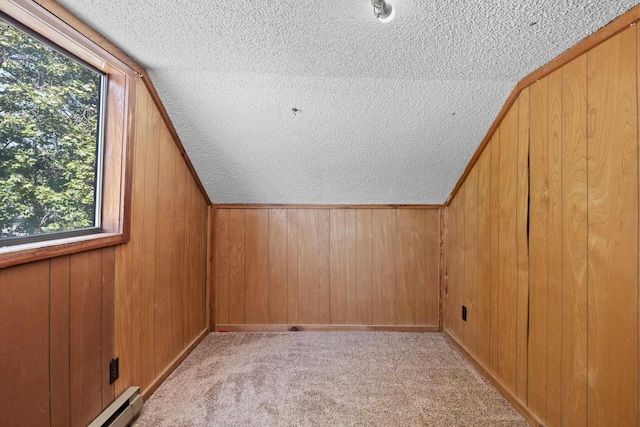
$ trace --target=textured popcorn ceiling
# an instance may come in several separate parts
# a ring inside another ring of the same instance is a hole
[[[373,16],[370,0],[288,0],[284,1],[214,0],[136,1],[126,0],[58,0],[62,4],[146,67],[191,159],[214,203],[372,203],[415,204],[444,202],[517,81],[640,2],[633,0],[436,0],[390,0],[397,12],[391,24],[379,23]]]

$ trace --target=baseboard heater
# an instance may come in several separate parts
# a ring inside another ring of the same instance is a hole
[[[120,395],[117,399],[98,416],[88,427],[126,427],[137,417],[141,410],[143,405],[143,400],[139,387],[129,387],[125,392]]]

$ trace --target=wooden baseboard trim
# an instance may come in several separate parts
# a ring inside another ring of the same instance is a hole
[[[433,326],[425,326],[403,325],[398,326],[392,325],[343,325],[321,324],[227,324],[216,324],[216,331],[231,332],[284,332],[289,331],[291,327],[295,327],[300,331],[380,331],[403,332],[439,332],[439,328],[437,325]]]
[[[455,337],[445,330],[443,332],[445,336],[475,367],[498,391],[502,395],[507,399],[510,403],[532,426],[539,427],[545,427],[545,424],[534,414],[533,414],[523,402],[509,391],[506,387],[478,362],[464,347]]]
[[[178,366],[200,343],[209,332],[208,328],[200,333],[155,379],[147,388],[142,391],[143,400],[147,400]]]

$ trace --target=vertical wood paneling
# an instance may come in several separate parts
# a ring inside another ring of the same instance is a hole
[[[490,303],[490,326],[488,339],[490,344],[490,352],[489,365],[492,372],[497,372],[498,360],[498,332],[499,310],[498,299],[500,268],[499,247],[500,242],[499,237],[499,224],[500,202],[501,195],[499,194],[500,178],[500,153],[501,149],[500,138],[501,130],[499,127],[490,143],[491,147],[491,204],[490,209],[491,231],[490,247],[491,259],[490,284],[491,282]]]
[[[561,399],[561,362],[562,330],[560,326],[562,322],[562,219],[561,182],[562,116],[561,105],[562,83],[562,69],[549,75],[548,92],[548,218],[548,247],[547,324],[547,421],[550,426],[560,425]]]
[[[517,271],[516,218],[516,204],[517,200],[516,185],[518,176],[517,171],[518,123],[518,106],[516,102],[507,115],[501,126],[500,137],[500,177],[499,192],[500,196],[499,227],[499,250],[500,268],[498,293],[499,315],[498,325],[499,329],[498,344],[498,376],[511,391],[516,392],[516,329],[517,289]]]
[[[0,342],[2,346],[3,359],[0,365],[0,415],[3,424],[17,426],[50,425],[49,378],[49,331],[47,327],[49,306],[49,261],[41,261],[36,263],[0,270]]]
[[[223,279],[217,292],[222,292],[227,275],[224,270],[229,269],[230,299],[219,298],[219,304],[217,324],[312,324],[325,325],[332,324],[437,326],[439,321],[440,217],[438,210],[410,209],[365,209],[335,208],[331,209],[287,208],[233,208],[218,210],[217,265],[218,277]],[[268,293],[257,299],[249,297],[249,281],[257,281],[259,266],[265,259],[268,268]],[[268,317],[251,321],[249,312],[265,311],[264,307],[254,310],[255,305],[268,303]],[[224,323],[220,318],[225,311],[231,313]],[[233,315],[246,309],[246,317]],[[397,295],[404,291],[404,300],[400,301]],[[220,247],[229,246],[228,254]],[[247,272],[243,277],[238,271]]]
[[[186,204],[186,189],[185,182],[190,177],[183,159],[178,153],[174,151],[175,178],[172,184],[174,199],[174,209],[173,240],[171,244],[173,248],[171,306],[172,354],[172,359],[178,356],[188,343],[188,338],[184,332],[183,323],[185,306],[187,303],[184,299],[184,291],[188,278],[185,262],[186,256],[186,244],[187,216],[184,208]],[[228,290],[228,264],[226,271],[226,285]],[[227,246],[227,262],[228,260],[228,244]],[[224,314],[228,316],[228,311]]]
[[[101,409],[103,410],[113,402],[115,398],[115,385],[109,383],[110,374],[109,363],[115,357],[114,338],[115,331],[114,326],[115,306],[114,308],[115,276],[115,249],[112,247],[108,247],[101,250],[101,264],[102,268],[101,293],[101,342],[100,346],[101,350],[101,360],[99,365],[101,369],[102,401],[102,405]]]
[[[289,209],[286,214],[287,216],[287,323],[293,324],[298,322],[298,265],[297,261],[298,257],[298,211],[295,209]]]
[[[69,426],[71,422],[70,395],[70,368],[69,364],[70,350],[70,263],[69,256],[55,258],[50,261],[49,282],[50,301],[49,306],[50,310],[49,329],[50,344],[49,351],[50,367],[49,371],[50,383],[51,426]],[[4,286],[1,279],[0,286]]]
[[[427,324],[426,320],[427,280],[427,263],[428,259],[427,248],[427,227],[426,210],[414,210],[414,219],[415,235],[414,240],[415,244],[414,281],[415,290],[414,293],[415,320],[417,325],[423,325]]]
[[[330,324],[330,213],[329,209],[319,209],[318,212],[318,293],[318,323],[325,324]]]
[[[530,328],[528,350],[528,402],[531,409],[542,418],[546,420],[547,374],[547,305],[548,243],[548,77],[530,87],[530,167],[531,194],[530,219],[530,311],[529,318]]]
[[[398,323],[402,325],[414,325],[416,320],[415,313],[415,284],[414,280],[415,260],[415,218],[413,210],[403,209],[398,209],[396,212],[396,233],[397,237],[396,258],[396,278],[398,309],[397,313]]]
[[[175,147],[166,128],[161,127],[158,151],[159,151],[158,168],[158,182],[156,244],[155,250],[156,256],[156,277],[154,295],[155,306],[154,325],[155,334],[154,339],[156,349],[155,354],[155,372],[161,372],[164,367],[168,365],[173,358],[172,339],[173,335],[172,320],[172,297],[173,261],[175,257],[175,248],[173,244],[174,210],[174,202],[173,183],[175,179],[175,168],[174,153]]]
[[[394,325],[397,321],[397,307],[396,284],[395,262],[390,262],[394,257],[395,215],[395,211],[388,209],[376,209],[371,211],[372,225],[372,304],[372,323],[378,325]],[[420,303],[416,299],[416,304]]]
[[[282,323],[286,323],[287,318],[287,224],[286,211],[282,209],[269,209],[269,226],[268,224],[269,235],[268,243],[269,247],[269,286],[268,295],[269,301],[268,322],[277,324]]]
[[[563,238],[562,255],[563,259],[562,336],[562,396],[561,419],[562,425],[582,426],[587,424],[587,255],[587,85],[586,81],[587,59],[584,55],[563,67],[562,102],[562,148],[562,197],[563,207],[562,226]]]
[[[464,288],[463,303],[467,310],[467,319],[465,323],[463,320],[463,328],[464,344],[471,354],[475,356],[477,352],[478,329],[477,314],[478,280],[478,219],[477,210],[478,188],[478,167],[474,167],[467,179],[465,183],[464,226],[464,251],[465,255],[464,259],[465,263],[464,270]]]
[[[491,229],[491,143],[485,149],[478,162],[478,196],[477,200],[478,208],[478,242],[479,246],[478,277],[478,311],[477,315],[478,329],[478,344],[477,357],[483,366],[489,367],[490,355],[491,300],[491,244],[492,240]]]
[[[74,368],[70,372],[70,388],[71,426],[86,426],[102,409],[102,374],[101,365],[102,361],[101,346],[102,337],[100,332],[102,323],[102,253],[100,249],[89,252],[74,254],[70,258],[70,366]]]
[[[229,265],[230,261],[229,250],[229,209],[218,209],[217,216],[217,231],[216,240],[217,246],[216,253],[217,259],[216,272],[217,276],[216,285],[217,317],[216,323],[224,324],[229,323]]]
[[[628,425],[637,423],[638,384],[638,189],[636,27],[631,27],[590,51],[588,55],[588,109],[589,113],[587,150],[588,156],[588,232],[589,238],[588,273],[588,422],[592,425]]]
[[[231,323],[245,323],[245,222],[245,210],[229,210],[229,234],[230,256],[229,279],[230,287],[229,292],[230,296],[229,319]]]
[[[425,325],[438,326],[440,321],[440,220],[440,210],[426,210],[424,221],[426,222],[424,240],[426,260],[425,281]],[[418,217],[418,211],[415,216]]]
[[[318,209],[299,209],[298,215],[298,322],[303,324],[308,323],[312,324],[318,322],[318,276],[319,278],[318,239],[319,232],[318,225]]]
[[[269,211],[265,209],[246,210],[245,225],[246,240],[252,243],[245,246],[245,319],[246,323],[261,324],[268,323],[268,305],[269,301],[268,290],[269,268],[268,264],[269,244]]]
[[[463,185],[460,190],[461,197],[457,200],[455,208],[453,212],[452,221],[453,226],[451,230],[454,245],[458,250],[456,255],[452,259],[452,266],[451,283],[453,287],[450,291],[452,295],[452,325],[456,335],[460,341],[464,342],[464,331],[463,322],[461,318],[461,306],[463,305],[465,256],[464,245],[464,213],[465,203],[466,185]]]
[[[517,199],[516,213],[517,277],[516,349],[517,377],[516,393],[519,399],[526,403],[527,399],[528,352],[527,347],[528,341],[529,289],[529,252],[528,248],[529,182],[529,124],[530,106],[529,89],[525,88],[520,94],[518,101],[519,122],[518,129],[517,166],[517,181],[516,185]]]
[[[356,320],[358,324],[371,324],[372,320],[372,257],[371,210],[367,209],[361,209],[356,212],[356,313]]]
[[[144,213],[141,261],[142,267],[142,276],[141,297],[139,302],[141,309],[140,335],[132,339],[139,339],[141,348],[146,350],[141,352],[141,362],[140,369],[141,375],[140,384],[144,388],[150,385],[156,375],[155,364],[155,309],[154,305],[156,276],[156,257],[146,254],[155,254],[157,237],[158,162],[159,158],[160,115],[153,107],[153,102],[149,96],[147,102],[147,108],[150,112],[147,125],[147,150],[145,158],[144,195]]]
[[[356,210],[347,210],[345,213],[346,229],[346,270],[345,275],[346,279],[345,306],[347,324],[357,324],[357,295],[356,291],[357,287],[357,267],[356,256],[357,252],[356,227],[357,222],[356,217]]]
[[[346,324],[346,213],[344,209],[331,209],[330,214],[330,306],[331,314],[330,323],[335,324]]]

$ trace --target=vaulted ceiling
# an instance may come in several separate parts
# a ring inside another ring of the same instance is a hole
[[[240,0],[180,0],[161,2],[150,0],[58,0],[64,6],[145,66],[213,203],[390,204],[443,204],[517,81],[634,6],[637,0],[451,0],[447,1],[389,0],[397,11],[394,20],[385,24],[375,19],[370,0],[294,0],[272,1]]]

